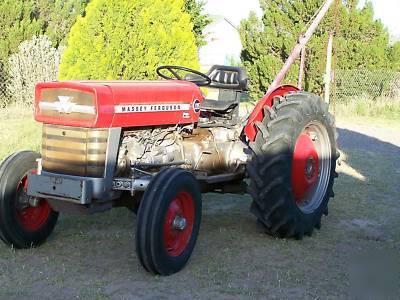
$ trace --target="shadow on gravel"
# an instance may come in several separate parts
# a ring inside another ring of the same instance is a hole
[[[341,148],[347,149],[364,150],[380,156],[396,156],[400,157],[400,147],[393,144],[382,141],[373,137],[362,134],[351,130],[338,128],[337,130],[339,135],[338,141],[340,149]]]
[[[339,128],[337,129],[339,136],[338,141],[339,149],[349,154],[346,162],[357,171],[365,176],[370,177],[366,174],[371,173],[371,167],[370,163],[375,164],[377,167],[385,161],[390,161],[391,167],[394,168],[386,169],[382,168],[382,171],[385,172],[384,177],[389,176],[400,177],[400,147],[394,144],[380,140],[376,138],[357,132],[346,129]],[[364,160],[354,159],[350,156],[354,155],[361,156],[368,160],[367,165]],[[400,187],[398,187],[399,191]]]

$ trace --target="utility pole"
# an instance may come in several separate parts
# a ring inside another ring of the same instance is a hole
[[[298,89],[301,90],[302,90],[302,87],[304,75],[305,62],[306,56],[306,48],[304,47],[301,52],[301,57],[299,73],[298,84]]]
[[[326,103],[330,103],[330,89],[331,81],[332,61],[333,41],[334,34],[333,36],[333,32],[332,31],[329,35],[327,50],[327,58],[325,76],[325,96],[324,98]]]

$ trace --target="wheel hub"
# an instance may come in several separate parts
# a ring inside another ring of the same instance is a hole
[[[298,208],[304,213],[308,214],[314,212],[325,198],[330,179],[331,173],[332,154],[330,138],[325,125],[318,121],[313,121],[304,127],[294,146],[293,154],[291,179],[293,195]]]
[[[307,161],[305,169],[305,174],[308,179],[310,179],[314,177],[316,170],[316,160],[315,162],[314,157],[310,156]]]
[[[167,210],[163,228],[163,235],[164,243],[167,253],[171,256],[179,256],[186,248],[190,240],[192,234],[195,216],[194,201],[190,194],[186,192],[180,192],[171,202]]]
[[[34,231],[38,230],[45,224],[49,217],[51,212],[51,208],[49,204],[44,199],[40,199],[35,197],[31,197],[27,195],[28,179],[28,174],[26,174],[21,180],[17,188],[17,195],[16,215],[19,222],[24,229],[28,231]]]
[[[187,226],[187,222],[185,218],[181,216],[176,216],[173,221],[172,225],[174,229],[181,231],[183,231]]]
[[[318,180],[319,166],[319,157],[315,145],[316,140],[315,135],[316,134],[304,132],[299,136],[294,149],[293,157],[292,176],[292,180],[293,190],[295,198],[297,204],[300,204],[305,201],[306,196],[315,185]]]

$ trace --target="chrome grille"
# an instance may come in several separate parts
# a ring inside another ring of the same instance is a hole
[[[42,149],[42,167],[44,171],[71,175],[93,177],[103,177],[105,167],[108,135],[109,129],[96,129],[43,124]]]

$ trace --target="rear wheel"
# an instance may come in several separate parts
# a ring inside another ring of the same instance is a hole
[[[251,210],[268,233],[283,237],[291,237],[302,238],[304,234],[311,235],[314,228],[320,228],[322,215],[328,213],[328,203],[330,198],[334,196],[333,189],[334,178],[338,176],[335,170],[338,156],[336,145],[336,134],[333,117],[329,114],[327,106],[318,96],[308,93],[300,92],[291,94],[284,97],[276,97],[272,108],[266,108],[263,121],[256,124],[258,130],[255,141],[250,145],[254,153],[252,162],[248,166],[248,173],[250,178],[249,191],[253,199]]]
[[[58,213],[54,211],[45,199],[30,197],[27,194],[28,180],[28,174],[36,172],[37,166],[36,159],[41,156],[35,152],[25,151],[13,154],[3,161],[0,167],[0,237],[6,244],[18,248],[27,248],[40,245],[45,241],[52,232],[56,224],[58,217]]]
[[[144,195],[138,210],[136,238],[136,248],[140,262],[146,270],[152,273],[163,275],[169,275],[180,271],[186,264],[191,255],[195,245],[200,226],[202,205],[200,189],[196,180],[190,172],[176,168],[166,169],[158,173],[150,183]]]

